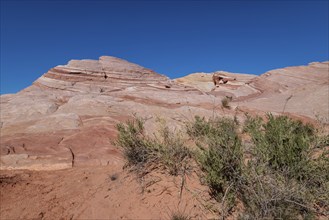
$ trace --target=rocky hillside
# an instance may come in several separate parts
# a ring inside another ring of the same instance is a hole
[[[170,122],[183,121],[197,115],[225,114],[230,115],[236,114],[240,115],[244,112],[263,112],[286,113],[307,119],[313,119],[317,117],[328,118],[329,112],[329,83],[328,62],[318,63],[312,63],[307,66],[291,67],[269,71],[260,76],[222,72],[229,77],[233,77],[237,79],[214,88],[211,73],[195,73],[179,79],[172,80],[151,70],[118,58],[104,56],[97,60],[72,60],[68,64],[54,67],[34,82],[33,85],[14,95],[1,95],[1,168],[24,168],[38,170],[45,170],[84,165],[104,165],[115,163],[120,157],[117,149],[112,146],[110,139],[115,138],[115,124],[135,114],[149,118],[150,123],[159,117],[164,118]],[[221,108],[221,101],[225,96],[232,97],[231,110]]]
[[[212,73],[195,73],[182,78],[172,80],[151,70],[118,58],[106,56],[102,56],[97,60],[72,60],[66,65],[60,65],[53,68],[39,78],[29,87],[15,94],[1,95],[1,170],[17,170],[24,169],[38,171],[60,170],[68,168],[85,168],[89,171],[90,167],[103,166],[115,171],[114,167],[120,170],[124,163],[121,151],[113,145],[116,135],[116,124],[130,118],[135,114],[148,119],[146,123],[148,131],[153,132],[157,119],[165,119],[169,124],[177,126],[191,119],[196,115],[209,116],[215,115],[236,116],[243,121],[245,113],[261,113],[272,112],[276,114],[288,114],[294,117],[311,122],[319,118],[329,121],[329,62],[321,62],[311,63],[307,66],[290,67],[269,71],[260,76],[222,72],[225,76],[237,78],[216,88],[212,81]],[[221,105],[224,97],[231,97],[230,108],[226,108]],[[105,217],[81,212],[77,216],[86,218]],[[16,217],[9,211],[1,213],[8,217]],[[26,214],[25,218],[33,218],[36,216]],[[61,212],[57,210],[59,218]]]
[[[311,63],[307,66],[287,67],[287,68],[271,70],[259,76],[247,74],[239,74],[220,71],[232,79],[234,77],[238,79],[222,85],[214,90],[212,79],[212,74],[200,73],[195,73],[182,78],[176,79],[176,82],[192,86],[217,97],[221,97],[224,95],[233,97],[233,102],[236,106],[245,107],[251,109],[269,112],[275,112],[280,113],[285,112],[297,115],[309,117],[309,118],[324,117],[328,118],[329,114],[329,86],[329,62],[317,62]]]

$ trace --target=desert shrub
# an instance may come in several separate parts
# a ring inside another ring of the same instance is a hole
[[[230,141],[231,142],[234,138],[238,137],[236,130],[237,129],[237,125],[236,121],[233,120],[228,118],[222,118],[218,117],[210,119],[201,118],[200,116],[195,116],[195,120],[191,123],[188,123],[186,127],[187,133],[191,138],[196,139],[202,139],[206,138],[206,142],[210,140],[216,140],[225,145]]]
[[[285,116],[275,117],[269,114],[265,120],[259,117],[248,117],[244,125],[244,132],[250,135],[252,141],[251,150],[252,154],[249,162],[243,163],[242,143],[237,132],[237,123],[230,119],[224,118],[207,119],[196,117],[194,123],[187,125],[187,132],[196,142],[200,149],[197,158],[213,197],[229,210],[234,204],[236,198],[243,202],[245,210],[241,219],[282,219],[311,218],[320,212],[328,215],[329,187],[329,161],[328,152],[324,150],[322,154],[315,158],[311,156],[314,147],[319,146],[316,130],[311,126],[291,119]],[[325,145],[325,141],[321,141],[321,145]],[[326,138],[319,139],[326,140]]]
[[[221,100],[222,107],[225,108],[230,109],[231,108],[229,104],[232,100],[232,97],[227,96],[225,97]]]
[[[250,134],[255,145],[255,152],[256,158],[267,164],[270,167],[275,170],[282,171],[289,169],[289,174],[298,177],[301,173],[302,168],[307,163],[312,143],[315,139],[314,129],[312,126],[303,124],[299,121],[292,120],[286,116],[281,116],[275,117],[269,113],[266,123],[259,118],[250,118],[246,120],[245,130]]]
[[[121,146],[129,165],[136,167],[142,167],[145,172],[152,167],[162,167],[172,175],[183,174],[190,165],[192,155],[198,163],[203,172],[202,176],[205,182],[209,187],[210,194],[225,208],[221,212],[224,217],[235,204],[237,198],[244,204],[244,212],[240,214],[241,219],[307,219],[322,215],[329,215],[329,167],[328,134],[319,136],[316,129],[311,126],[284,116],[273,117],[270,113],[265,120],[259,117],[252,117],[248,116],[242,130],[251,137],[250,151],[251,155],[245,160],[243,153],[244,144],[241,140],[238,133],[238,125],[234,120],[226,118],[217,118],[207,119],[196,116],[194,121],[186,126],[187,133],[191,139],[195,141],[198,150],[193,155],[186,146],[185,141],[180,131],[174,131],[165,126],[159,128],[156,135],[149,136],[144,133],[144,121],[138,118],[117,125],[118,133],[117,145]]]
[[[135,118],[134,120],[129,120],[125,123],[121,123],[117,124],[118,136],[116,143],[118,146],[122,147],[124,156],[127,160],[129,165],[142,165],[151,160],[153,156],[152,152],[156,149],[155,148],[152,141],[147,138],[144,133],[144,124],[143,120],[139,118]]]
[[[172,212],[171,219],[172,220],[188,220],[192,218],[187,215],[181,212],[174,212],[173,214]]]
[[[202,118],[199,116],[195,116],[194,121],[191,123],[187,123],[186,126],[187,134],[191,137],[195,139],[196,138],[202,137],[209,133],[212,128],[212,127],[211,123],[207,121],[203,116]]]
[[[237,183],[241,174],[242,159],[241,142],[237,134],[234,120],[226,118],[218,118],[207,120],[196,117],[195,122],[187,128],[190,136],[199,140],[198,145],[200,149],[197,159],[202,169],[205,173],[205,179],[210,189],[212,196],[218,201],[222,200],[225,197],[229,203],[233,203],[234,201]]]
[[[257,141],[257,137],[254,135],[260,134],[260,132],[262,129],[262,127],[263,123],[264,123],[262,118],[258,116],[254,117],[251,116],[247,114],[246,115],[247,118],[244,124],[244,128],[243,131],[247,133],[251,134],[254,141],[254,142]]]
[[[159,144],[159,159],[161,162],[167,169],[171,175],[177,175],[181,173],[185,169],[189,166],[188,161],[191,157],[191,153],[189,149],[185,146],[185,142],[180,132],[170,130],[167,126],[163,126],[158,132],[160,137],[156,139]]]
[[[316,138],[316,142],[315,147],[318,148],[323,148],[329,146],[329,135],[328,133],[326,134],[321,135]]]
[[[244,177],[245,183],[241,187],[243,197],[249,201],[244,203],[254,218],[296,218],[296,216],[310,216],[315,213],[314,205],[328,210],[329,192],[329,161],[328,152],[324,149],[319,157],[314,158],[311,155],[314,149],[320,143],[316,140],[326,140],[326,138],[319,137],[316,131],[311,125],[303,124],[302,122],[293,120],[285,116],[281,116],[275,117],[269,114],[266,122],[258,117],[253,118],[248,117],[244,127],[244,131],[249,133],[254,143],[253,149],[254,153],[253,157],[249,165],[245,170],[244,174],[249,174]],[[254,180],[261,179],[258,183]],[[264,206],[261,204],[269,204]]]
[[[312,201],[310,192],[307,188],[307,186],[294,179],[288,178],[282,173],[268,169],[266,167],[253,164],[249,164],[249,166],[244,169],[241,183],[239,186],[239,194],[245,208],[242,219],[296,219],[300,217],[305,218],[314,215],[312,211]]]
[[[264,164],[252,164],[252,161],[249,166],[245,167],[242,173],[242,179],[239,186],[239,192],[240,198],[244,205],[245,209],[241,219],[313,219],[318,215],[328,215],[328,199],[329,194],[328,181],[324,176],[326,171],[322,170],[323,171],[318,170],[314,176],[317,176],[317,179],[308,178],[301,181],[294,178],[288,178],[287,173],[289,169],[285,172],[274,171]],[[313,185],[316,181],[318,185],[316,187]]]
[[[157,137],[151,137],[146,135],[144,129],[144,121],[138,117],[132,120],[129,120],[125,123],[121,123],[117,124],[118,136],[116,144],[123,149],[123,153],[128,162],[128,165],[144,169],[138,169],[147,172],[147,167],[162,166],[169,171],[170,174],[177,175],[188,165],[187,161],[191,156],[189,149],[184,144],[182,137],[177,133],[173,132],[167,127],[159,129]]]
[[[300,176],[299,181],[300,183],[305,185],[310,193],[310,198],[317,207],[326,210],[327,215],[329,215],[329,150],[324,150],[322,154],[318,157],[314,159],[310,158],[307,162],[304,167],[302,167]]]

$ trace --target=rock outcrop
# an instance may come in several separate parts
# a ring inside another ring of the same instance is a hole
[[[262,112],[287,113],[312,120],[318,117],[328,118],[328,91],[328,62],[312,63],[308,66],[292,67],[270,71],[260,76],[244,74],[236,74],[225,72],[228,77],[236,78],[236,81],[230,81],[215,88],[212,81],[212,74],[196,73],[176,80],[172,80],[151,70],[118,58],[104,56],[96,60],[72,60],[68,64],[54,67],[38,79],[29,87],[14,95],[1,95],[1,169],[22,169],[45,170],[60,169],[74,166],[107,165],[122,163],[122,157],[120,151],[112,144],[116,134],[116,124],[129,118],[134,114],[147,118],[147,126],[151,132],[157,118],[165,118],[168,123],[174,122],[178,124],[191,118],[195,115],[237,115],[241,118],[245,112]],[[231,110],[221,108],[221,99],[226,96],[232,97]]]
[[[241,108],[258,111],[280,113],[288,113],[312,119],[321,118],[328,120],[329,116],[329,61],[325,62],[315,62],[305,66],[288,67],[269,71],[259,76],[247,74],[238,74],[221,71],[220,73],[230,78],[236,78],[236,81],[231,81],[226,84],[220,84],[219,88],[214,88],[212,80],[212,73],[195,73],[182,78],[176,79],[176,82],[195,87],[216,97],[229,96],[234,98],[232,104]]]
[[[187,87],[174,83],[166,77],[151,70],[115,57],[100,57],[99,61],[91,60],[73,60],[66,65],[54,67],[34,82],[33,85],[14,95],[1,95],[1,169],[24,169],[45,170],[72,167],[72,166],[105,165],[121,162],[122,158],[117,148],[112,145],[116,132],[115,126],[118,122],[123,121],[135,114],[154,120],[158,117],[165,117],[169,116],[170,120],[178,120],[187,114],[191,108],[197,108],[196,113],[204,110],[196,107],[211,101],[211,97],[192,87]]]

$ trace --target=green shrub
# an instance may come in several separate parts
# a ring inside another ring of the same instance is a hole
[[[180,132],[171,131],[167,126],[163,126],[158,132],[160,136],[157,140],[160,152],[159,157],[160,162],[164,165],[171,175],[177,175],[182,173],[189,166],[188,161],[191,157],[191,153],[189,149],[185,146],[185,142],[181,136]]]
[[[199,116],[195,116],[195,118],[193,122],[191,123],[187,123],[186,126],[187,133],[190,137],[195,138],[203,137],[204,136],[208,133],[209,133],[212,128],[211,123],[207,123],[209,122],[203,117],[202,118]]]
[[[158,130],[159,136],[151,138],[145,134],[143,120],[139,118],[135,118],[134,120],[129,120],[125,123],[121,123],[117,125],[118,135],[116,145],[122,147],[124,155],[128,162],[128,165],[136,167],[142,167],[144,171],[153,166],[162,166],[169,171],[170,175],[179,175],[188,164],[187,161],[191,156],[189,149],[184,144],[184,142],[180,135],[171,131],[166,127]]]
[[[118,136],[116,143],[118,146],[122,147],[124,156],[127,160],[129,165],[143,165],[152,159],[153,155],[152,152],[155,151],[155,147],[151,140],[146,137],[144,133],[144,124],[141,118],[137,118],[133,120],[128,120],[125,124],[121,123],[117,124]]]
[[[205,179],[214,198],[229,210],[234,204],[235,199],[239,198],[243,203],[245,207],[244,219],[282,219],[313,218],[317,212],[315,206],[323,210],[328,210],[329,192],[329,158],[327,152],[323,151],[322,155],[312,159],[311,154],[318,139],[316,131],[313,127],[291,119],[285,116],[275,117],[269,114],[266,121],[259,117],[247,117],[243,130],[251,136],[253,143],[251,147],[252,155],[244,165],[241,141],[237,132],[237,125],[232,119],[218,118],[207,120],[196,116],[194,123],[187,126],[187,133],[195,140],[200,149],[197,159],[205,175]]]
[[[197,117],[192,125],[188,126],[188,134],[193,138],[197,138],[199,141],[198,145],[200,148],[200,152],[197,159],[202,169],[205,173],[205,179],[210,188],[211,193],[216,200],[220,201],[225,196],[232,204],[235,197],[236,186],[241,174],[242,159],[241,142],[236,131],[237,128],[234,120],[226,118],[217,118],[210,120],[201,119]]]
[[[314,159],[309,159],[304,167],[302,167],[300,176],[299,181],[300,183],[305,185],[310,193],[311,194],[310,198],[317,207],[321,207],[325,209],[329,216],[329,150],[324,150],[322,154],[318,157]]]
[[[273,117],[270,113],[265,121],[259,117],[253,117],[247,116],[243,131],[251,137],[252,143],[250,147],[251,155],[244,159],[243,150],[244,144],[241,140],[238,133],[238,125],[234,120],[226,118],[219,118],[207,119],[196,116],[194,122],[187,124],[186,130],[191,139],[195,141],[198,151],[193,155],[203,172],[203,176],[212,196],[221,204],[223,209],[221,213],[224,217],[235,204],[235,200],[239,199],[244,204],[244,212],[240,214],[240,219],[309,219],[320,215],[329,215],[329,169],[328,134],[320,137],[315,129],[311,126],[284,116]],[[173,175],[183,174],[190,165],[192,155],[186,144],[181,131],[172,131],[166,126],[162,126],[153,137],[145,135],[143,120],[137,118],[117,125],[118,133],[117,145],[121,146],[129,165],[136,167],[142,167],[144,172],[148,171],[150,167],[163,168]],[[173,216],[173,219],[182,219],[177,216]],[[313,154],[316,148],[317,153]]]
[[[191,123],[187,124],[187,133],[191,138],[196,139],[200,139],[206,138],[209,140],[213,140],[215,139],[219,141],[223,144],[226,144],[226,141],[230,141],[236,137],[237,137],[236,128],[237,130],[237,124],[234,120],[227,118],[219,118],[219,117],[211,119],[206,120],[204,117],[202,118],[198,116],[195,116],[195,120]]]
[[[251,134],[252,138],[253,138],[254,142],[258,141],[259,136],[255,136],[258,134],[262,134],[260,132],[262,129],[263,122],[264,123],[262,118],[258,116],[254,117],[251,116],[247,114],[246,115],[247,118],[244,124],[244,128],[243,131],[247,133]]]
[[[315,139],[314,129],[312,126],[303,124],[299,121],[295,121],[285,116],[275,117],[269,113],[266,124],[261,118],[253,118],[255,119],[248,118],[246,122],[245,129],[250,134],[255,145],[255,152],[256,158],[267,164],[272,169],[284,172],[289,168],[289,174],[298,177],[301,173],[302,168],[307,163],[312,143]]]
[[[317,140],[324,140],[317,135],[316,131],[312,126],[303,124],[302,122],[293,120],[285,116],[274,117],[273,115],[267,115],[267,122],[258,117],[253,118],[248,117],[243,130],[251,135],[254,144],[253,148],[254,156],[243,174],[249,173],[244,179],[246,184],[242,186],[243,192],[241,193],[248,201],[244,205],[255,208],[248,209],[256,216],[275,218],[278,216],[285,218],[296,218],[297,215],[309,216],[315,213],[313,206],[316,205],[325,209],[329,208],[329,162],[328,151],[323,150],[321,155],[312,159],[312,153],[319,143]],[[276,198],[275,202],[269,203],[272,211],[268,211],[268,204],[266,211],[261,204],[267,204],[268,198]],[[261,179],[258,184],[252,180]],[[251,173],[249,169],[256,170]],[[280,189],[278,192],[274,189]]]

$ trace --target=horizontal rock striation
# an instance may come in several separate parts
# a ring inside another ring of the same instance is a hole
[[[103,89],[104,90],[122,89],[132,84],[138,84],[145,85],[149,84],[166,83],[169,79],[162,75],[158,74],[151,70],[115,57],[102,56],[98,61],[94,60],[72,60],[66,65],[61,65],[51,69],[34,83],[36,85],[42,87],[42,86],[59,89],[66,89],[72,91],[91,92]]]

